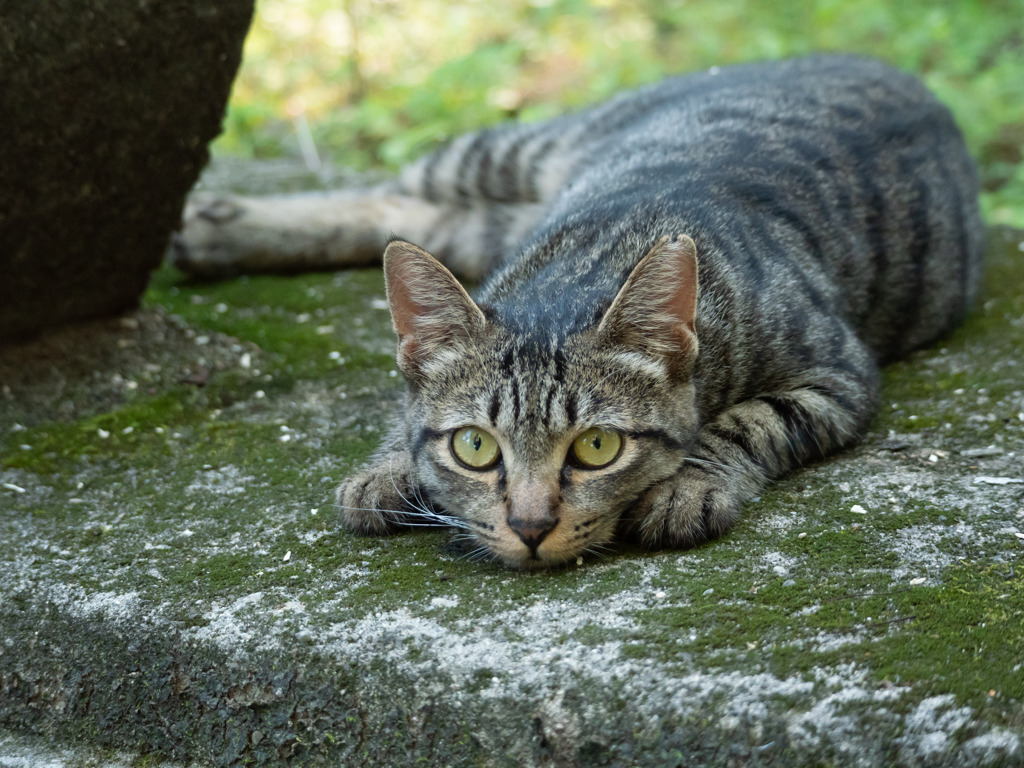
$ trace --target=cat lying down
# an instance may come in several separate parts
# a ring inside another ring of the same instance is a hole
[[[878,404],[879,366],[949,332],[962,319],[978,283],[983,250],[975,171],[951,115],[917,80],[873,60],[823,55],[792,61],[738,66],[671,79],[549,123],[500,127],[459,137],[381,186],[312,196],[198,201],[187,210],[176,264],[199,276],[367,264],[383,251],[387,293],[398,341],[398,363],[409,384],[404,413],[369,464],[337,491],[345,527],[369,535],[438,522],[460,528],[488,555],[513,567],[559,565],[625,536],[652,548],[693,546],[723,532],[767,482],[861,438]],[[485,281],[474,300],[453,274]]]

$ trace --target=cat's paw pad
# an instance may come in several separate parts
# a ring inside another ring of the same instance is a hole
[[[665,547],[682,548],[694,546],[725,531],[739,515],[742,497],[738,489],[731,486],[727,479],[696,466],[686,465],[680,473],[655,485],[641,498],[634,518],[633,531],[642,544],[649,548]]]
[[[229,276],[235,269],[239,236],[233,232],[232,224],[245,217],[246,209],[242,199],[228,196],[196,195],[189,200],[183,212],[181,230],[173,235],[171,246],[171,259],[174,266],[192,275],[207,277]]]
[[[372,464],[351,477],[338,488],[337,497],[342,523],[347,529],[360,534],[380,535],[396,531],[401,527],[400,521],[405,510],[409,508],[415,493],[409,480],[411,463],[405,458],[393,458]]]

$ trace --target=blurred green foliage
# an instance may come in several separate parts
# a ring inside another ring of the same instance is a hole
[[[222,135],[213,149],[218,153],[260,158],[299,154],[299,136],[308,131],[323,161],[356,168],[397,168],[448,136],[510,118],[534,120],[601,99],[618,90],[676,73],[745,60],[788,57],[818,51],[846,51],[876,56],[917,74],[952,108],[982,169],[985,214],[990,223],[1024,224],[1024,0],[968,0],[931,3],[921,0],[809,0],[798,3],[770,0],[460,0],[260,0]]]

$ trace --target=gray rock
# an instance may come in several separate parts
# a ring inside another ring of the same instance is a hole
[[[3,2],[0,11],[0,286],[0,340],[20,337],[69,321],[108,315],[136,306],[152,270],[161,262],[170,232],[175,229],[185,196],[207,161],[207,143],[217,134],[252,12],[253,0],[78,0],[34,0],[30,2]]]

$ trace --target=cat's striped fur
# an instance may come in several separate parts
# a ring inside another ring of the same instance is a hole
[[[681,77],[622,96],[584,113],[537,125],[514,125],[462,136],[409,168],[393,184],[314,198],[198,202],[187,217],[179,263],[195,272],[335,266],[364,261],[382,248],[390,232],[420,244],[459,275],[490,276],[473,302],[444,266],[403,240],[387,246],[385,268],[402,369],[410,382],[406,410],[374,461],[339,491],[346,526],[362,532],[385,532],[417,521],[429,506],[470,535],[488,554],[524,568],[570,560],[625,533],[652,547],[693,545],[722,532],[738,516],[740,505],[772,479],[848,445],[862,435],[878,403],[878,366],[946,333],[962,318],[978,283],[983,241],[973,166],[949,112],[915,79],[877,62],[839,55],[748,65]],[[453,454],[452,433],[468,424],[495,436],[502,456],[485,471],[470,469]],[[620,456],[603,468],[587,470],[572,460],[574,440],[592,426],[623,436]],[[266,247],[265,232],[284,227],[288,247]]]

